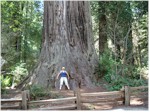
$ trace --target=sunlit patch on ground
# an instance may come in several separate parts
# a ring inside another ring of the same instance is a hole
[[[95,108],[95,110],[109,110],[113,109],[113,106],[111,105],[99,105],[101,106],[96,105]]]
[[[142,98],[133,98],[135,99],[131,99],[130,104],[131,105],[143,105],[145,103],[140,99]]]

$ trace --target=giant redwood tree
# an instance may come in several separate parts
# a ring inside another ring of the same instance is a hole
[[[47,87],[49,86],[58,88],[59,81],[56,80],[56,76],[61,69],[62,66],[65,66],[71,77],[69,81],[71,89],[73,89],[78,86],[82,85],[86,86],[90,86],[92,85],[92,81],[94,78],[94,69],[97,63],[97,58],[96,53],[94,47],[94,42],[92,32],[92,28],[90,10],[90,5],[88,1],[44,1],[44,12],[43,29],[43,33],[41,53],[39,57],[39,61],[34,69],[26,79],[20,85],[20,86],[24,86],[27,84],[33,84],[42,85],[43,87]]]

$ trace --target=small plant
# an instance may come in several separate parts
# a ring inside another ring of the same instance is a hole
[[[1,88],[1,93],[3,94],[7,94],[7,91],[5,89],[6,87],[10,87],[11,85],[11,77],[7,76],[4,77],[3,75],[0,76]]]
[[[45,88],[39,85],[33,85],[29,87],[30,93],[31,98],[35,99],[40,98],[40,99],[51,98],[55,98],[62,97],[58,94],[54,93],[51,92],[51,88]]]
[[[12,69],[11,74],[14,76],[15,80],[14,81],[16,84],[20,82],[20,80],[21,82],[23,78],[24,79],[28,74],[27,67],[26,69],[26,64],[24,63],[20,63],[16,64],[16,66],[11,68]]]
[[[99,63],[95,70],[97,75],[99,75],[96,77],[101,78],[103,77],[107,74],[109,74],[113,72],[113,68],[116,63],[115,62],[110,55],[109,51],[104,51],[106,52],[101,55],[100,56]],[[111,80],[108,78],[105,79],[109,82]]]
[[[46,96],[48,94],[45,93],[45,89],[42,87],[38,85],[33,85],[30,87],[29,88],[31,96],[32,97],[34,98],[39,97]]]
[[[1,84],[1,88],[3,88],[7,87],[11,85],[11,78],[8,76],[4,77],[3,75],[0,76]]]

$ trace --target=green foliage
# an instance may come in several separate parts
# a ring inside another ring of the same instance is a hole
[[[131,87],[145,86],[144,85],[146,86],[148,83],[146,80],[142,79],[132,79],[125,77],[120,76],[115,80],[113,80],[110,84],[105,86],[107,89],[111,91],[116,90],[120,90],[123,86],[127,85]]]
[[[1,85],[2,89],[5,89],[7,87],[15,86],[21,81],[28,75],[28,73],[25,63],[20,63],[16,64],[16,66],[13,66],[9,69],[11,69],[11,72],[7,72],[1,75]]]
[[[112,73],[114,68],[115,62],[110,55],[110,51],[108,50],[106,51],[104,52],[106,53],[101,54],[100,57],[98,67],[96,67],[96,71],[98,75],[99,78],[103,77],[105,74],[109,74]],[[106,77],[106,80],[109,82],[110,79]]]
[[[17,63],[15,67],[14,65],[11,69],[11,73],[14,77],[14,82],[16,86],[20,81],[21,81],[28,75],[28,71],[26,67],[26,64],[24,63],[18,63],[18,65]]]
[[[42,20],[43,14],[42,16],[43,11],[38,9],[42,9],[41,2],[37,1],[33,2],[34,1],[2,1],[1,5],[2,13],[2,55],[7,61],[9,65],[6,67],[12,66],[11,64],[17,63],[23,61],[21,62],[25,62],[27,61],[28,68],[31,68],[32,62],[33,64],[37,61],[34,59],[37,59],[39,52],[42,34]]]
[[[105,80],[105,81],[109,84],[105,85],[108,90],[119,90],[125,85],[132,86],[130,87],[146,85],[148,84],[147,79],[149,78],[145,76],[148,76],[148,69],[147,67],[139,68],[137,66],[125,65],[120,62],[116,62],[110,54],[110,52],[111,51],[107,50],[100,56],[99,66],[96,68],[97,76]],[[98,81],[97,83],[99,83]]]
[[[126,85],[133,86],[147,85],[148,73],[148,67],[147,69],[148,63],[148,17],[148,2],[146,1],[112,1],[108,2],[100,1],[91,1],[92,16],[92,20],[94,25],[93,29],[94,33],[95,40],[100,40],[96,38],[101,38],[103,37],[98,37],[99,34],[98,29],[100,22],[100,16],[104,14],[106,17],[106,28],[102,29],[107,33],[108,45],[108,47],[106,47],[104,53],[99,55],[99,64],[96,69],[97,78],[103,78],[108,84],[107,86],[109,90],[119,90],[122,86]]]
[[[37,85],[34,85],[29,88],[32,98],[33,97],[40,97],[48,95],[45,93],[46,89],[41,86]]]
[[[141,58],[142,56],[141,61],[141,66],[144,67],[142,66],[147,66],[148,64],[148,13],[145,14],[139,18],[139,20],[134,22],[135,27],[135,31],[138,37],[138,41],[137,48],[138,46],[141,53]]]
[[[12,81],[11,77],[8,76],[4,77],[4,75],[2,75],[0,76],[1,84],[1,89],[5,89],[5,87],[7,87],[11,86],[11,79]]]
[[[4,64],[2,68],[2,71],[4,71],[6,75],[10,77],[12,83],[15,85],[17,84],[24,79],[24,77],[28,75],[27,71],[30,71],[33,67],[37,61],[39,53],[40,53],[41,42],[42,34],[42,29],[43,9],[43,2],[39,1],[2,1],[1,4],[1,15],[2,13],[1,22],[2,29],[1,48],[2,48],[1,53],[2,57],[8,62]],[[12,76],[13,77],[15,78],[13,80]]]
[[[51,98],[55,98],[62,97],[57,94],[50,92],[51,90],[51,88],[43,88],[42,86],[38,85],[33,85],[29,87],[31,98],[36,99],[39,97],[42,98],[46,97]]]
[[[110,90],[119,90],[125,85],[127,85],[133,87],[145,85],[149,84],[148,83],[147,79],[143,76],[141,76],[141,73],[143,69],[130,69],[126,67],[127,72],[126,70],[125,73],[124,71],[125,75],[119,74],[115,74],[115,71],[114,71],[110,74],[104,74],[106,75],[102,78],[108,83],[107,88]],[[139,78],[142,77],[144,78]],[[134,68],[136,68],[135,66]],[[123,71],[122,69],[121,71]]]
[[[4,89],[6,89],[6,87],[10,87],[12,82],[12,78],[9,76],[5,76],[4,78],[4,75],[2,75],[0,76],[1,88],[1,94],[6,94],[8,92]]]

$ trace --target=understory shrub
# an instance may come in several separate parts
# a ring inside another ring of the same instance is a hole
[[[96,72],[98,76],[97,77],[102,79],[108,83],[105,85],[108,90],[120,90],[123,86],[127,85],[133,87],[137,86],[148,85],[148,78],[146,78],[146,76],[148,77],[148,68],[146,67],[140,68],[137,66],[135,66],[127,64],[126,65],[124,64],[119,60],[118,61],[114,59],[113,58],[110,54],[109,51],[105,51],[100,57],[99,64],[97,68],[96,67]],[[96,82],[99,83],[101,82]]]
[[[61,97],[59,95],[51,92],[51,88],[45,88],[39,85],[33,85],[27,88],[29,89],[31,98],[36,99],[39,97],[42,98],[42,97],[45,98],[43,97],[52,98],[56,98]]]

